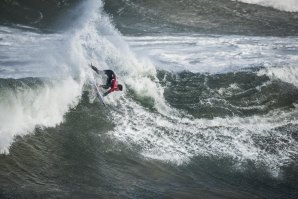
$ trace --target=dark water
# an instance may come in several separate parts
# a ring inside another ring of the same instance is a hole
[[[272,110],[280,109],[287,110],[291,110],[291,108],[296,108],[292,105],[298,100],[298,91],[296,87],[288,83],[276,80],[277,81],[272,81],[265,75],[259,76],[254,72],[243,71],[243,72],[220,74],[215,75],[201,74],[197,74],[186,72],[179,73],[179,75],[170,75],[166,76],[165,82],[171,82],[170,86],[168,86],[165,92],[165,97],[172,106],[181,109],[186,110],[192,115],[199,118],[208,117],[206,118],[233,116],[244,116],[263,115],[267,114]],[[231,88],[231,84],[237,83],[237,88]],[[165,74],[160,73],[160,76],[165,76]],[[213,98],[210,100],[210,95]]]
[[[79,2],[75,0],[69,0],[65,1],[61,0],[56,0],[52,1],[48,0],[44,1],[34,0],[21,1],[17,0],[5,0],[1,2],[0,7],[1,11],[0,16],[0,22],[4,24],[10,25],[14,25],[19,24],[32,26],[42,28],[47,28],[56,24],[59,17],[61,18],[67,16],[68,13],[71,12],[71,8],[75,7],[75,5]]]
[[[167,33],[179,32],[196,33],[230,34],[259,35],[293,36],[297,34],[298,27],[296,22],[298,17],[297,12],[285,12],[275,9],[258,5],[246,4],[237,1],[223,0],[188,0],[184,1],[156,0],[149,1],[143,0],[121,0],[117,1],[109,0],[105,0],[105,9],[111,14],[118,29],[125,34],[129,34],[133,35],[138,34]]]
[[[56,1],[5,1],[1,3],[0,52],[0,198],[236,198],[297,198],[298,194],[298,108],[298,89],[296,56],[297,52],[297,12],[287,12],[267,7],[226,0],[198,1],[121,1],[106,0],[102,8],[97,1]],[[86,65],[91,61],[102,68],[110,67],[117,72],[119,79],[125,86],[125,92],[112,94],[106,99],[107,107],[100,105],[95,95],[90,70]],[[127,37],[123,38],[111,23]],[[274,37],[270,36],[292,36],[288,37]],[[132,46],[129,51],[126,45]]]

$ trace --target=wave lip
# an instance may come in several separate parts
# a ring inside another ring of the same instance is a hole
[[[64,113],[68,111],[68,109],[74,106],[78,103],[78,96],[80,96],[81,90],[80,85],[71,78],[62,81],[50,82],[42,82],[41,80],[33,78],[28,78],[19,80],[7,79],[1,79],[0,106],[1,111],[0,114],[0,152],[6,152],[12,140],[15,135],[23,135],[34,130],[38,126],[43,128],[46,127],[53,127],[62,122]]]
[[[7,47],[0,50],[3,59],[0,62],[1,79],[0,86],[2,89],[0,91],[0,152],[8,152],[8,148],[16,135],[24,135],[33,131],[37,127],[45,128],[50,127],[54,127],[64,121],[64,115],[71,108],[77,105],[80,99],[84,85],[86,81],[86,75],[83,67],[87,68],[88,60],[85,55],[85,47],[82,43],[82,38],[84,34],[83,21],[93,20],[88,16],[99,9],[95,1],[90,1],[84,4],[89,8],[81,7],[86,12],[80,13],[81,18],[78,22],[77,26],[70,31],[58,34],[49,34],[33,32],[15,28],[0,26],[0,35],[2,38],[0,45],[4,43]]]

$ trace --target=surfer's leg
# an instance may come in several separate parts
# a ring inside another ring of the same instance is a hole
[[[99,86],[105,89],[109,89],[110,85],[110,80],[111,82],[110,78],[108,78],[105,85],[101,85]]]
[[[105,89],[108,89],[110,87],[106,85],[101,85],[99,86]]]
[[[112,76],[108,76],[107,80],[106,81],[106,85],[105,85],[108,89],[111,85],[112,79]]]

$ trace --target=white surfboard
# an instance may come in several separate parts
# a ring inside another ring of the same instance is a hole
[[[96,89],[96,94],[101,104],[103,104],[105,107],[104,99],[102,95],[99,90],[98,86],[97,86],[95,82],[94,85]]]

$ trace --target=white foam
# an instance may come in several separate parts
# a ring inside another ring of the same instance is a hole
[[[117,123],[115,131],[110,132],[111,136],[116,138],[132,146],[139,146],[141,154],[145,157],[178,164],[185,164],[194,157],[199,156],[214,156],[222,158],[233,158],[238,165],[245,165],[248,161],[252,161],[257,165],[265,165],[268,170],[274,175],[278,175],[281,167],[293,161],[292,154],[298,152],[298,143],[289,135],[275,128],[290,124],[298,124],[295,119],[298,115],[297,111],[289,113],[272,112],[264,116],[255,116],[243,118],[238,117],[205,119],[196,119],[179,115],[163,115],[156,113],[149,113],[142,107],[129,100],[125,100],[122,108],[114,112],[114,118]],[[293,119],[288,120],[289,117]]]
[[[233,159],[240,165],[252,161],[257,165],[264,165],[273,173],[277,174],[282,166],[292,161],[291,151],[298,152],[297,143],[292,137],[275,129],[291,123],[296,124],[297,111],[291,113],[278,113],[274,112],[264,116],[255,116],[244,118],[237,117],[206,119],[195,119],[168,106],[163,96],[163,90],[159,85],[156,78],[156,66],[162,69],[180,71],[185,69],[195,72],[204,72],[215,73],[233,71],[248,67],[270,66],[282,63],[294,63],[298,60],[287,51],[298,44],[297,38],[257,37],[221,36],[206,36],[198,35],[188,36],[124,37],[125,41],[121,35],[115,31],[108,18],[101,15],[99,19],[96,15],[87,27],[83,45],[93,50],[86,53],[90,60],[101,69],[111,68],[118,74],[119,82],[123,82],[138,95],[151,97],[155,102],[156,111],[150,111],[127,96],[108,95],[108,103],[116,103],[118,108],[112,110],[111,118],[115,123],[115,129],[110,132],[111,137],[121,141],[132,147],[136,147],[144,157],[183,165],[196,156],[216,156],[222,158],[228,157]],[[266,143],[266,139],[271,139],[273,134],[276,138],[274,143]],[[267,148],[271,147],[277,150],[274,154]],[[289,144],[283,146],[283,140]],[[237,89],[235,84],[230,89]],[[263,143],[259,144],[260,139]]]
[[[252,4],[256,4],[268,7],[271,7],[279,10],[291,12],[298,12],[298,1],[296,0],[232,0],[235,1],[240,1],[246,3]]]
[[[180,35],[175,36],[157,36],[135,37],[124,37],[132,47],[135,52],[149,56],[149,57],[159,69],[177,72],[185,70],[193,72],[206,73],[221,73],[235,71],[245,68],[249,68],[265,66],[272,66],[297,63],[298,59],[297,53],[298,51],[298,37],[292,37],[285,38],[275,37],[221,36],[214,36],[194,35],[190,36]]]
[[[99,6],[96,1],[84,2],[85,9],[85,13],[81,13],[82,16],[81,21],[77,27],[60,34],[42,34],[5,27],[1,27],[1,42],[9,43],[8,47],[0,49],[1,55],[5,60],[0,68],[3,68],[5,72],[0,74],[1,78],[17,78],[36,77],[44,79],[44,83],[39,85],[29,86],[23,85],[16,89],[4,88],[7,90],[1,90],[0,105],[0,152],[7,152],[10,145],[15,135],[23,135],[32,132],[36,126],[45,127],[53,127],[63,122],[64,115],[68,110],[79,102],[82,92],[83,86],[88,76],[85,70],[89,61],[85,55],[86,49],[82,42],[82,38],[85,33],[82,21],[90,19],[90,13],[98,12]],[[7,68],[11,68],[14,70],[5,70]]]
[[[111,69],[116,72],[118,81],[120,83],[124,83],[124,92],[116,92],[106,97],[106,102],[114,105],[118,103],[121,97],[127,88],[133,91],[135,95],[143,97],[149,97],[155,102],[154,105],[159,111],[171,111],[167,105],[163,97],[163,90],[158,83],[156,76],[156,68],[149,59],[131,50],[128,44],[124,41],[122,36],[112,25],[108,16],[100,12],[101,14],[95,13],[81,31],[85,33],[81,35],[82,44],[87,50],[84,56],[91,62],[101,70],[107,69]],[[97,81],[102,77],[96,75]],[[89,68],[85,70],[91,71]],[[92,74],[88,74],[92,77]]]
[[[0,106],[3,110],[0,116],[0,136],[1,140],[0,147],[0,151],[6,151],[15,135],[23,135],[32,131],[36,126],[51,127],[63,122],[63,116],[70,108],[78,103],[84,83],[93,81],[93,74],[88,65],[91,62],[100,69],[113,69],[118,75],[118,82],[123,82],[138,95],[152,98],[155,102],[155,107],[161,111],[167,111],[165,102],[162,96],[163,90],[157,82],[155,67],[146,59],[136,59],[136,57],[122,37],[111,24],[109,17],[102,12],[102,1],[90,0],[78,8],[84,11],[75,27],[70,28],[67,32],[58,34],[41,34],[4,27],[0,27],[3,31],[0,33],[3,39],[1,42],[8,44],[9,48],[0,48],[1,54],[10,66],[2,65],[1,68],[6,72],[0,74],[2,78],[13,78],[40,77],[54,80],[50,83],[35,89],[27,88],[19,92],[7,91],[0,100]],[[106,98],[106,103],[117,104],[124,93],[118,92]],[[14,70],[7,71],[6,68],[13,68]],[[14,63],[15,59],[19,62]]]
[[[220,158],[232,158],[240,165],[252,161],[257,165],[264,165],[274,174],[278,174],[280,167],[292,161],[291,152],[298,152],[297,143],[292,137],[275,129],[288,124],[296,124],[297,111],[286,113],[273,112],[263,116],[255,116],[243,118],[238,117],[205,119],[195,119],[174,109],[167,104],[163,97],[163,90],[157,83],[155,65],[162,69],[180,71],[185,69],[195,72],[205,72],[214,73],[236,71],[242,68],[251,67],[270,66],[282,63],[294,63],[298,60],[286,51],[297,44],[297,38],[255,37],[225,36],[209,36],[195,35],[191,36],[125,37],[131,49],[119,33],[115,32],[108,19],[103,16],[99,19],[95,16],[94,21],[90,22],[84,42],[92,51],[87,54],[95,65],[103,69],[110,68],[118,73],[119,81],[125,82],[137,95],[150,97],[154,99],[157,112],[150,111],[128,97],[113,95],[107,96],[108,103],[117,103],[117,109],[112,111],[111,118],[115,123],[115,129],[110,132],[111,137],[121,141],[132,147],[136,146],[140,153],[145,157],[178,164],[184,164],[197,156],[216,156]],[[266,139],[271,139],[273,134],[276,138],[274,143],[266,142]],[[96,29],[94,23],[99,24],[100,29]],[[231,89],[237,89],[237,85],[231,85]],[[268,148],[273,148],[277,151],[272,153]],[[288,143],[285,147],[282,140]],[[107,37],[101,37],[104,33]],[[260,139],[263,143],[259,144]]]
[[[285,65],[287,66],[272,67],[268,67],[258,72],[259,75],[266,75],[270,77],[272,79],[279,79],[285,82],[292,84],[298,88],[298,70],[297,66],[289,65],[290,66]]]
[[[63,115],[72,107],[78,103],[82,87],[77,82],[70,78],[67,79],[50,84],[50,82],[44,86],[40,86],[37,88],[24,87],[17,90],[6,90],[1,92],[0,103],[0,148],[2,152],[5,152],[11,143],[15,135],[23,135],[33,131],[37,125],[43,127],[53,127],[62,122],[63,120]]]
[[[177,111],[165,104],[171,112],[150,112],[132,100],[123,98],[119,108],[113,112],[113,118],[116,122],[115,131],[109,132],[111,136],[133,147],[135,146],[145,158],[150,158],[177,164],[184,164],[197,156],[216,157],[233,159],[240,167],[251,161],[257,166],[265,167],[275,176],[279,175],[280,168],[290,162],[294,161],[292,154],[298,152],[297,142],[288,134],[277,129],[287,125],[297,125],[298,108],[288,112],[273,111],[263,116],[217,118],[209,119],[196,119]],[[186,36],[181,35],[177,36],[169,36],[124,37],[134,51],[139,57],[148,55],[160,69],[174,71],[188,70],[193,72],[210,73],[222,73],[241,70],[250,67],[265,67],[263,74],[270,75],[274,71],[279,77],[285,79],[289,73],[293,73],[287,81],[296,84],[296,67],[289,67],[298,61],[296,54],[298,41],[295,37],[282,38],[276,37],[250,37],[228,36],[204,36],[200,35]],[[289,68],[281,73],[276,69],[275,65],[280,65],[282,69]],[[229,90],[238,89],[237,84],[231,84]],[[247,108],[264,108],[261,106]]]
[[[6,40],[15,40],[9,48],[5,48],[2,55],[6,57],[6,63],[14,63],[5,67],[5,65],[0,68],[7,68],[12,70],[6,70],[1,74],[1,78],[22,78],[31,77],[46,78],[48,83],[40,85],[20,87],[18,89],[2,90],[0,100],[0,152],[6,152],[12,141],[15,135],[23,135],[32,132],[36,126],[47,127],[52,127],[63,122],[63,116],[71,107],[77,104],[81,95],[84,82],[84,73],[80,68],[80,63],[86,63],[81,56],[80,47],[72,37],[67,40],[65,35],[43,35],[27,32],[23,34],[17,30],[12,29],[11,32],[16,34],[10,34]]]

